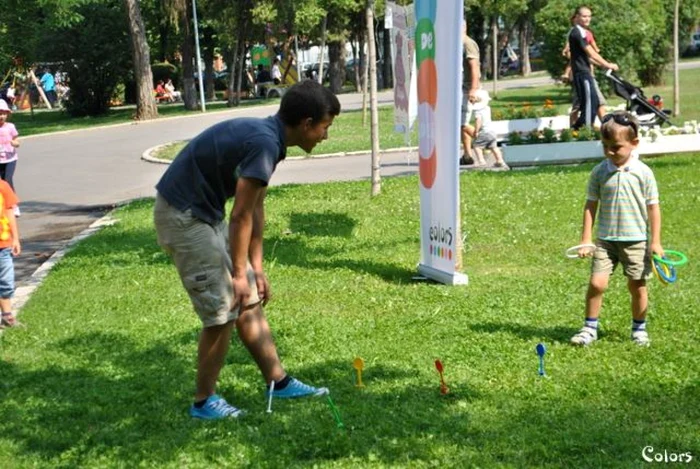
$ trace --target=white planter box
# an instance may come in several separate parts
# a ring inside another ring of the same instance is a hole
[[[683,152],[700,152],[700,134],[688,134],[684,135],[678,135],[660,136],[653,143],[650,138],[644,138],[640,139],[639,152],[640,155],[653,155]]]
[[[589,141],[577,142],[554,143],[508,146],[502,146],[504,158],[509,166],[527,166],[543,164],[564,164],[595,160],[601,160],[603,156],[602,142],[598,141]],[[700,152],[700,134],[684,135],[660,136],[653,142],[647,138],[640,139],[639,150],[639,155],[656,155],[683,152]]]
[[[599,160],[603,158],[603,151],[601,141],[587,141],[577,142],[550,143],[517,145],[515,146],[503,146],[502,148],[504,159],[509,166],[527,166],[545,164],[564,164],[573,163],[591,160]]]
[[[564,129],[568,129],[570,125],[569,116],[554,116],[550,117],[508,120],[493,121],[490,127],[496,134],[499,140],[506,139],[511,132],[517,132],[528,133],[534,130],[542,130],[549,127],[556,131],[560,131]]]

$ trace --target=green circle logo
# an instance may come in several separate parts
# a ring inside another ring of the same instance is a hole
[[[424,59],[430,58],[434,60],[435,56],[435,34],[433,22],[427,18],[421,18],[416,25],[416,34],[415,38],[416,46],[416,66],[419,68]]]

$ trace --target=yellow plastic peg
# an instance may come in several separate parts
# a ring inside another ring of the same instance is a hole
[[[353,362],[353,366],[355,369],[357,373],[357,380],[356,387],[361,388],[365,386],[362,382],[362,371],[364,367],[364,361],[361,357],[356,357]]]

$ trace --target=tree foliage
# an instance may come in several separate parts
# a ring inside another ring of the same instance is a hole
[[[94,115],[106,113],[115,89],[129,71],[132,62],[127,21],[122,2],[117,0],[103,0],[99,2],[83,4],[77,7],[76,11],[79,15],[77,20],[55,28],[46,38],[47,44],[44,50],[52,60],[62,62],[61,68],[67,73],[70,87],[69,99],[66,108],[73,116]]]

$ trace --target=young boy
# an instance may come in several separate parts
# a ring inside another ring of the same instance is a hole
[[[596,247],[593,251],[581,248],[578,253],[580,257],[593,255],[592,269],[586,299],[584,327],[570,339],[573,345],[587,346],[597,339],[598,321],[604,293],[608,286],[609,278],[617,264],[621,263],[628,281],[633,317],[631,338],[633,342],[641,346],[648,346],[650,342],[646,327],[646,319],[648,300],[646,281],[650,276],[651,268],[650,254],[665,255],[661,243],[661,219],[657,186],[653,173],[649,167],[640,161],[635,151],[639,143],[638,136],[639,123],[633,115],[626,111],[617,111],[602,118],[601,136],[606,159],[594,168],[589,179],[586,204],[584,210],[581,244],[590,244],[592,240],[592,228],[598,211],[598,229]]]
[[[264,201],[269,181],[278,163],[285,158],[287,147],[298,146],[310,153],[318,142],[328,138],[328,129],[340,111],[340,103],[334,94],[316,82],[308,80],[290,87],[282,98],[278,113],[265,119],[241,118],[224,121],[209,128],[189,142],[172,163],[157,185],[154,219],[159,244],[171,256],[203,326],[198,349],[196,391],[190,413],[192,417],[211,420],[238,417],[243,413],[215,393],[216,383],[226,357],[233,327],[254,359],[274,397],[287,398],[325,395],[329,390],[307,385],[288,375],[282,367],[270,329],[262,309],[271,296],[269,283],[263,269]],[[225,203],[235,196],[229,223],[225,222]]]
[[[509,169],[503,158],[502,153],[497,145],[497,136],[490,128],[492,122],[491,113],[491,109],[489,105],[490,97],[486,90],[481,89],[476,91],[476,101],[471,105],[475,119],[475,126],[467,125],[465,130],[473,139],[473,146],[475,158],[475,166],[486,166],[483,150],[488,148],[493,153],[495,160],[494,166],[500,168]]]
[[[7,182],[0,180],[0,308],[1,312],[0,329],[7,327],[14,327],[20,325],[12,311],[12,299],[15,289],[15,282],[13,256],[18,256],[21,252],[18,229],[13,209],[18,205],[18,200],[14,192]]]

